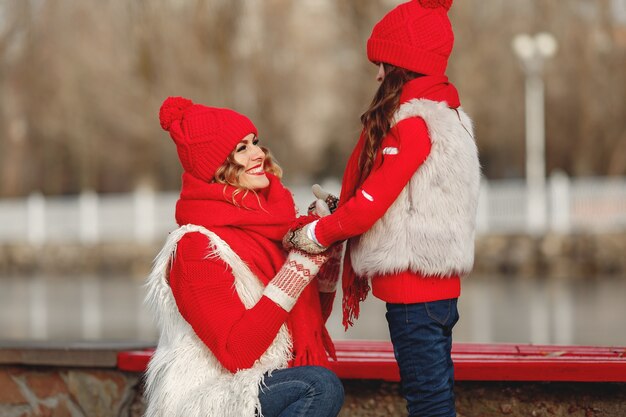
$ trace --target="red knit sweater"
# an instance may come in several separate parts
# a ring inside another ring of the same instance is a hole
[[[315,228],[315,234],[319,242],[324,246],[362,234],[371,228],[386,212],[430,153],[431,145],[427,127],[423,119],[415,117],[398,122],[383,139],[380,149],[388,149],[384,157],[380,151],[376,158],[372,171],[353,197],[344,204],[332,215],[320,219]],[[372,291],[375,296],[389,303],[410,303],[425,302],[458,297],[460,293],[460,277],[451,276],[446,279],[425,277],[416,273],[406,271],[398,274],[377,276],[372,279]],[[432,90],[424,93],[423,88],[425,80],[418,78],[406,84],[400,98],[400,104],[415,98],[424,98],[436,101],[447,101],[451,107],[459,107],[458,96],[454,87]]]
[[[180,313],[192,327],[197,335],[208,347],[225,368],[232,372],[251,367],[254,363],[269,347],[275,338],[281,326],[287,319],[288,313],[264,295],[255,306],[247,310],[236,293],[234,287],[234,277],[229,266],[220,259],[206,257],[209,242],[207,237],[200,233],[189,233],[182,237],[177,246],[176,256],[170,274],[170,285]]]

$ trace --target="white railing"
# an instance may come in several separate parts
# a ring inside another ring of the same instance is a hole
[[[162,239],[167,232],[175,228],[174,213],[178,192],[156,192],[142,187],[133,193],[99,195],[92,192],[85,192],[78,196],[44,197],[39,193],[35,193],[26,198],[0,200],[0,242],[26,242],[35,245],[53,242],[80,242],[86,244],[121,241],[150,242]],[[548,231],[563,233],[582,231],[617,231],[626,230],[626,177],[571,179],[562,174],[556,174],[549,177],[546,216],[548,223],[540,230],[531,229],[532,222],[529,213],[537,213],[536,208],[529,207],[525,183],[521,180],[482,181],[477,220],[477,230],[479,234],[500,233],[542,233]],[[308,186],[292,187],[297,206],[302,210],[306,208],[312,197]],[[326,187],[336,193],[340,187],[337,180],[327,182]]]

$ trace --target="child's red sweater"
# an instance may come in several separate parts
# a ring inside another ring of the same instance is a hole
[[[427,126],[422,118],[412,117],[401,121],[393,127],[383,140],[380,149],[387,149],[384,156],[379,151],[372,171],[353,197],[344,204],[332,215],[320,219],[315,228],[316,239],[324,246],[365,233],[382,217],[429,155],[431,144]],[[374,295],[385,302],[406,304],[433,301],[458,297],[460,293],[460,277],[455,275],[443,279],[438,277],[428,277],[409,271],[405,271],[397,274],[376,276],[372,278],[372,291]],[[415,93],[419,88],[420,79],[416,79],[406,84],[400,99],[400,104],[416,97]],[[438,95],[418,97],[439,101],[446,100],[451,107],[459,107],[457,93],[451,97],[442,97]]]

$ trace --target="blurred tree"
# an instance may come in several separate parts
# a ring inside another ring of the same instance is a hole
[[[290,183],[307,182],[328,173],[339,176],[360,129],[359,118],[376,91],[375,67],[366,60],[365,43],[376,20],[401,1],[316,0],[123,0],[112,2],[58,0],[0,0],[0,196],[23,195],[37,189],[47,194],[75,193],[87,188],[102,192],[127,191],[142,183],[163,189],[177,189],[181,170],[171,141],[158,125],[156,114],[162,100],[169,95],[184,95],[204,104],[232,107],[249,116],[257,125],[262,139],[278,157]],[[448,71],[450,78],[459,88],[463,105],[474,118],[484,171],[489,178],[520,177],[524,175],[524,78],[509,44],[516,33],[550,31],[557,37],[561,49],[546,67],[547,172],[559,168],[573,175],[626,175],[626,16],[626,0],[572,0],[564,3],[547,0],[467,0],[455,2],[451,12],[457,40]]]
[[[0,185],[1,195],[14,196],[24,193],[27,183],[23,169],[30,146],[27,142],[28,134],[23,105],[16,83],[13,79],[13,75],[21,67],[21,56],[20,51],[27,40],[31,14],[29,1],[18,2],[0,1],[0,8],[0,151],[0,170],[1,180]]]

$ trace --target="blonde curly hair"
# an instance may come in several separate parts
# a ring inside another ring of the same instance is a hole
[[[249,192],[253,192],[256,196],[256,191],[243,186],[240,181],[240,177],[246,168],[235,160],[235,154],[236,150],[234,150],[227,158],[225,162],[217,169],[213,180],[215,183],[224,184],[224,192],[225,194],[227,184],[236,188],[232,196],[232,201],[234,205],[240,205],[236,202],[235,198],[239,193],[244,192],[242,200],[246,197]],[[267,148],[260,146],[265,156],[263,167],[264,171],[272,174],[281,179],[283,172],[281,168],[277,163]]]

